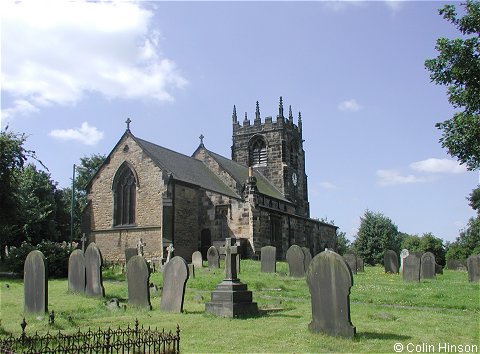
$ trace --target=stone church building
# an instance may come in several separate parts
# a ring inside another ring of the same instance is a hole
[[[199,146],[191,156],[187,156],[135,136],[130,129],[130,120],[127,120],[127,129],[87,186],[88,203],[83,216],[85,229],[90,241],[96,242],[106,260],[117,262],[124,261],[125,248],[135,247],[140,240],[144,243],[144,255],[147,259],[158,260],[166,258],[166,248],[172,243],[174,247],[174,254],[190,260],[193,252],[199,250],[205,255],[210,245],[221,246],[226,237],[236,238],[241,247],[242,257],[253,257],[260,254],[260,248],[266,245],[277,246],[277,258],[283,259],[290,245],[295,244],[309,248],[313,255],[336,246],[336,227],[310,218],[305,160],[302,135],[302,120],[300,112],[296,125],[290,107],[288,117],[284,116],[283,103],[281,97],[276,121],[269,117],[261,119],[258,101],[253,125],[245,115],[244,121],[239,122],[234,105],[232,118],[233,136],[230,159],[219,155],[207,149],[201,135]]]

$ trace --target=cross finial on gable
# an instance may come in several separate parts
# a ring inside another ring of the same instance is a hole
[[[204,146],[202,145],[204,145],[203,142],[204,137],[202,133],[199,137],[200,141],[200,145]]]
[[[131,120],[132,119],[128,118],[127,119],[125,122],[127,126],[127,130],[130,130],[130,126]]]

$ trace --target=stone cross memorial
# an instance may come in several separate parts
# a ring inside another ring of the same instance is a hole
[[[467,260],[468,280],[470,282],[480,282],[480,254],[476,255],[471,255]]]
[[[164,277],[163,284],[163,291],[162,291],[160,308],[164,311],[169,312],[179,313],[183,311],[184,297],[187,280],[189,279],[189,270],[186,262],[181,256],[174,256],[165,266],[163,276]]]
[[[275,273],[276,271],[276,247],[272,246],[265,246],[261,248],[261,272],[268,273]]]
[[[301,247],[297,245],[293,245],[287,250],[286,257],[289,268],[289,273],[291,277],[303,277],[305,274],[305,255]]]
[[[392,250],[386,250],[384,256],[384,263],[385,273],[398,273],[398,268],[399,270],[398,263],[398,258],[396,252]]]
[[[206,311],[221,317],[241,317],[258,314],[258,308],[257,303],[252,302],[252,292],[247,290],[247,285],[240,282],[237,276],[236,261],[236,256],[238,253],[238,246],[234,245],[234,240],[227,238],[225,242],[225,246],[220,248],[220,254],[225,255],[225,277],[223,281],[217,285],[215,289],[211,294],[211,301],[206,304]]]
[[[308,328],[313,332],[319,332],[334,336],[339,336],[349,338],[353,338],[356,331],[355,327],[352,325],[350,315],[350,289],[353,284],[353,276],[343,257],[332,251],[327,250],[315,256],[312,261],[307,271],[307,281],[311,296],[312,320]]]
[[[172,244],[170,244],[167,248],[167,257],[165,263],[165,264],[169,262],[171,258],[172,254],[174,250],[174,248]]]
[[[435,269],[435,256],[430,252],[426,252],[421,256],[420,271],[420,278],[423,279],[434,279],[436,274]]]
[[[138,255],[139,255],[143,256],[144,254],[144,245],[145,247],[146,243],[144,243],[142,238],[141,238],[137,241],[137,245],[136,246]]]
[[[345,261],[350,268],[353,274],[357,274],[357,259],[356,255],[351,253],[347,253],[343,257]]]
[[[48,273],[46,260],[42,252],[34,250],[28,254],[24,264],[24,311],[27,313],[37,313],[39,314],[48,312]]]
[[[136,255],[130,259],[127,265],[128,300],[129,305],[133,307],[142,308],[151,310],[150,293],[149,285],[150,273],[149,267],[145,259],[141,255]]]
[[[203,260],[202,255],[200,251],[195,251],[192,255],[192,264],[193,264],[195,268],[201,269],[203,266]]]
[[[70,292],[83,294],[85,292],[86,278],[86,273],[84,252],[78,248],[72,252],[69,258],[68,269],[68,289]]]
[[[400,254],[400,272],[403,272],[403,262],[405,258],[409,255],[409,251],[407,249],[403,249]]]
[[[103,286],[102,273],[101,269],[103,261],[100,251],[96,245],[92,241],[87,248],[85,255],[86,279],[86,286],[85,291],[86,295],[94,297],[105,297],[105,291]]]
[[[219,262],[220,256],[219,258],[219,253],[215,246],[210,246],[207,252],[208,268],[220,268],[220,264]]]
[[[420,267],[421,259],[415,254],[409,254],[409,255],[403,258],[403,274],[402,274],[404,282],[419,282],[420,280]]]

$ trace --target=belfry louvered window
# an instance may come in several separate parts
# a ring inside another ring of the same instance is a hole
[[[114,190],[114,226],[125,225],[131,225],[135,223],[136,197],[136,189],[137,185],[134,173],[126,164],[120,168],[115,179]]]
[[[249,154],[249,165],[255,167],[262,166],[266,166],[267,164],[267,151],[265,141],[261,138],[259,138],[254,141],[250,147]]]

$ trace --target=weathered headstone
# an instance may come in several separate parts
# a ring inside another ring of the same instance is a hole
[[[129,260],[134,256],[138,255],[138,253],[137,248],[125,248],[125,264],[128,264]]]
[[[308,268],[312,259],[312,256],[310,250],[306,247],[301,247],[304,254],[304,267],[305,273]]]
[[[195,267],[192,263],[188,264],[189,276],[189,278],[195,278]]]
[[[149,267],[145,259],[142,256],[138,255],[132,257],[129,261],[127,265],[128,300],[129,305],[140,308],[151,309],[149,285],[150,272]]]
[[[252,302],[252,292],[247,290],[247,285],[240,282],[237,276],[236,259],[239,249],[231,238],[227,238],[225,242],[225,246],[220,248],[220,254],[224,254],[225,264],[225,277],[223,281],[217,285],[215,289],[211,294],[211,301],[205,304],[206,311],[221,317],[237,317],[258,314],[258,307],[256,303]]]
[[[172,244],[170,244],[167,248],[167,257],[165,263],[165,264],[169,262],[172,257],[172,254],[174,250],[174,248]]]
[[[68,289],[70,292],[79,293],[83,294],[85,292],[86,278],[85,271],[86,273],[85,263],[85,259],[83,251],[79,249],[75,249],[71,254],[69,258],[68,269]]]
[[[409,254],[407,257],[403,258],[403,280],[407,282],[419,282],[420,280],[420,270],[421,258],[419,257],[415,254]]]
[[[364,272],[364,259],[360,257],[357,256],[357,272]]]
[[[163,311],[179,313],[183,311],[184,298],[186,285],[189,275],[188,265],[182,257],[174,256],[165,266],[163,277],[163,288],[160,307]]]
[[[350,269],[352,272],[352,274],[357,274],[357,257],[356,255],[351,253],[348,253],[343,256],[343,257],[345,261],[350,268]]]
[[[289,267],[289,273],[291,277],[303,277],[305,274],[304,262],[305,256],[303,251],[301,247],[297,245],[293,245],[287,250],[286,257]]]
[[[28,254],[24,264],[24,311],[28,313],[43,313],[48,312],[48,273],[46,260],[42,252],[35,250]]]
[[[438,274],[443,274],[443,266],[439,264],[435,263],[435,273]]]
[[[272,246],[265,246],[261,248],[261,272],[270,273],[275,273],[276,271],[276,247]]]
[[[98,248],[94,242],[89,244],[85,253],[86,282],[86,286],[85,291],[86,295],[94,297],[104,297],[105,295],[103,284],[101,268],[103,262],[100,250]]]
[[[335,252],[327,250],[315,256],[312,261],[307,271],[307,281],[311,295],[312,315],[312,321],[309,325],[309,329],[314,332],[321,332],[329,335],[350,338],[354,337],[356,329],[351,323],[350,314],[350,289],[353,284],[353,276],[351,271],[342,257]]]
[[[385,272],[388,273],[398,273],[398,268],[399,270],[398,263],[398,258],[396,252],[392,250],[386,250],[384,256],[384,264]]]
[[[470,282],[479,282],[480,280],[480,254],[476,255],[471,255],[467,260],[468,280]]]
[[[192,255],[192,263],[195,267],[196,268],[201,269],[203,266],[203,260],[202,255],[200,251],[195,251]]]
[[[423,279],[434,279],[435,277],[435,256],[430,252],[426,252],[421,256],[420,273],[420,278]]]
[[[403,262],[405,258],[409,255],[409,251],[406,249],[402,249],[401,253],[400,254],[400,272],[403,272]]]
[[[83,255],[85,252],[85,247],[87,240],[86,234],[84,233],[83,232],[81,239],[80,238],[81,244],[82,242],[81,248]]]
[[[144,245],[145,247],[146,243],[144,243],[142,238],[140,238],[137,242],[136,246],[137,250],[137,254],[143,256],[144,254]]]
[[[220,266],[219,259],[220,259],[218,250],[217,249],[215,246],[210,246],[207,252],[208,268],[219,268]]]
[[[446,265],[448,270],[466,270],[466,267],[465,262],[457,259],[450,259],[448,260]]]

